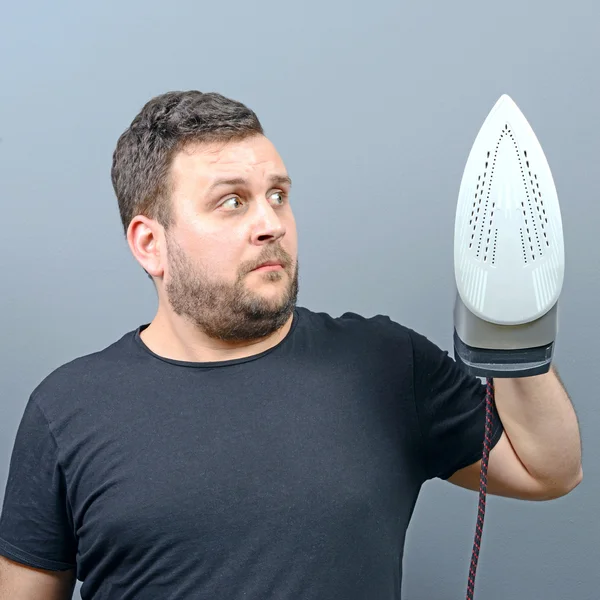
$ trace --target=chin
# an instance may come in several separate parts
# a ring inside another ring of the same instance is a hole
[[[273,306],[282,304],[289,294],[288,283],[283,281],[277,284],[269,283],[268,285],[248,286],[247,290],[249,294],[258,300],[265,302]]]
[[[280,290],[283,285],[288,285],[288,277],[286,271],[267,271],[263,272],[252,273],[256,276],[252,282],[248,287],[255,290]]]
[[[292,292],[293,285],[287,270],[282,270],[278,271],[267,271],[260,273],[251,273],[256,276],[249,278],[246,282],[245,288],[248,295],[263,303],[266,303],[272,309],[277,310],[287,303],[289,296]]]
[[[284,299],[287,294],[287,288],[281,287],[277,289],[264,289],[252,290],[251,294],[263,301],[268,302],[271,304],[280,304]]]

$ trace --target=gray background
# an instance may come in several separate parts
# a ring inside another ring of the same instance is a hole
[[[570,496],[550,503],[527,503],[490,497],[477,582],[477,599],[529,598],[598,600],[600,554],[598,404],[598,265],[600,97],[598,69],[600,6],[596,1],[412,2],[282,2],[170,3],[138,0],[127,2],[3,3],[0,19],[0,195],[2,206],[0,322],[1,326],[0,483],[4,489],[14,435],[28,395],[43,376],[67,360],[103,347],[155,314],[155,296],[151,284],[130,255],[123,239],[109,176],[111,155],[118,136],[149,97],[171,89],[217,91],[243,101],[256,110],[287,164],[295,186],[293,198],[300,237],[301,305],[337,314],[350,309],[368,315],[382,312],[428,335],[441,346],[451,350],[453,287],[452,243],[454,211],[462,169],[479,126],[501,93],[510,93],[532,124],[551,164],[561,202],[567,261],[556,362],[575,403],[583,432],[585,481]],[[449,600],[464,597],[476,516],[477,496],[439,481],[425,486],[407,537],[403,596],[408,600]]]

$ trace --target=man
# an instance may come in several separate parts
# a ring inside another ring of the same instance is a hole
[[[349,312],[337,318],[298,307],[298,250],[288,171],[255,114],[244,105],[217,94],[171,92],[150,100],[119,140],[113,159],[112,178],[130,251],[157,286],[158,308],[155,318],[96,353],[76,359],[52,372],[31,394],[16,437],[0,525],[0,598],[60,600],[71,596],[75,575],[82,581],[83,599],[233,600],[238,599],[399,599],[405,534],[422,483],[436,477],[477,491],[485,414],[485,388],[479,379],[465,375],[448,355],[422,335],[383,316],[367,318]],[[493,433],[488,476],[488,493],[533,500],[563,497],[582,480],[580,442],[575,412],[554,370],[544,376],[495,382],[498,417]]]

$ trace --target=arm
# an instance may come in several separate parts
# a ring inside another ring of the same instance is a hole
[[[57,443],[44,414],[36,402],[30,399],[26,406],[15,438],[0,519],[0,600],[64,600],[71,598],[75,577],[77,550],[77,544],[67,491],[67,484],[64,471],[60,462]]]
[[[0,555],[0,600],[37,600],[41,598],[45,600],[71,600],[75,583],[75,574],[74,569],[66,571],[46,571],[29,567],[12,561]]]
[[[494,380],[495,400],[497,411],[504,427],[504,432],[500,440],[490,453],[488,468],[488,493],[529,500],[548,500],[563,496],[571,491],[582,481],[581,442],[577,418],[569,397],[560,380],[556,370],[553,366],[547,374],[523,378],[500,378]],[[460,470],[449,478],[450,482],[468,489],[478,491],[481,461]]]

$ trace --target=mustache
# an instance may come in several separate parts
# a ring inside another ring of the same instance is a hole
[[[255,261],[249,262],[244,266],[244,271],[249,272],[257,268],[262,264],[266,262],[273,261],[280,262],[285,269],[292,263],[292,257],[282,247],[278,246],[279,247],[269,247],[264,250]]]

